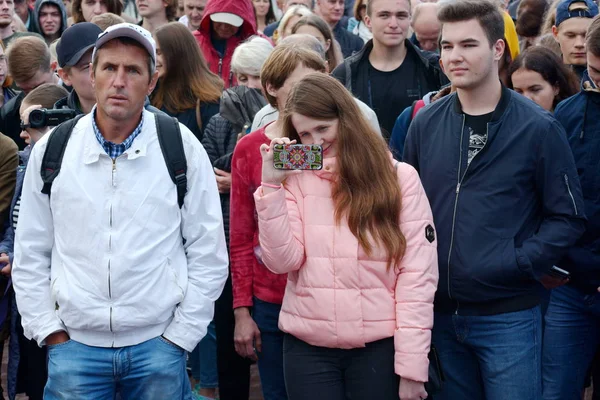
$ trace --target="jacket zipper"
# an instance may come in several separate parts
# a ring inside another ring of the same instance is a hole
[[[113,206],[111,203],[109,211],[109,225],[110,231],[108,247],[109,252],[108,269],[108,295],[111,302],[111,306],[109,308],[109,328],[110,332],[113,332],[112,319],[113,310],[112,305],[112,299],[111,276],[111,262],[110,258],[112,251],[112,238],[113,216]],[[116,159],[112,158],[112,170],[111,175],[113,188],[116,187]]]
[[[218,73],[219,77],[223,78],[222,77],[222,72],[223,58],[220,57],[219,59],[218,68]]]
[[[451,254],[453,249],[455,228],[456,216],[458,200],[459,195],[462,183],[468,171],[469,166],[474,160],[485,148],[487,144],[489,136],[489,122],[486,126],[486,141],[481,149],[468,164],[461,178],[460,175],[460,170],[462,163],[463,150],[464,130],[466,117],[463,113],[463,122],[461,130],[460,153],[458,169],[458,181],[456,186],[454,207],[452,224],[451,239],[448,257],[448,291],[450,299],[454,299],[452,297],[450,286],[450,268]],[[458,315],[460,304],[456,299],[457,307],[454,314]]]
[[[570,188],[568,177],[568,175],[566,174],[564,174],[564,179],[569,195],[571,198],[573,205],[575,213],[575,215],[578,215],[578,211],[574,197]]]

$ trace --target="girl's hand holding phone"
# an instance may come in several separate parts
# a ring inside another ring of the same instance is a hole
[[[260,149],[262,158],[262,176],[261,181],[268,185],[279,186],[288,176],[300,173],[302,171],[296,170],[289,170],[275,169],[273,163],[273,154],[274,146],[278,144],[287,145],[296,143],[296,141],[285,138],[274,138],[269,145],[265,144],[261,145]],[[263,185],[263,193],[267,194],[278,189]]]

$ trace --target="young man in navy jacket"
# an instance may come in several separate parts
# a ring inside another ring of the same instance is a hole
[[[437,228],[440,278],[435,300],[435,319],[432,339],[438,350],[446,377],[446,385],[435,400],[501,400],[506,399],[541,400],[541,358],[542,320],[539,299],[545,285],[550,287],[566,283],[549,275],[564,253],[583,233],[585,221],[582,195],[576,168],[564,131],[555,119],[532,102],[501,86],[498,74],[498,63],[505,51],[503,17],[496,5],[487,0],[458,0],[441,5],[438,16],[442,24],[441,43],[441,65],[457,91],[423,109],[411,124],[405,145],[404,159],[418,170],[433,210]]]
[[[586,38],[587,54],[587,71],[584,75],[581,92],[559,104],[555,112],[556,119],[564,126],[575,158],[583,193],[585,211],[588,218],[587,228],[584,234],[557,265],[570,273],[571,277],[569,284],[553,290],[546,316],[546,322],[544,334],[543,365],[544,400],[559,400],[581,399],[586,374],[600,343],[600,137],[600,91],[597,87],[600,83],[600,20],[597,16],[588,29]]]

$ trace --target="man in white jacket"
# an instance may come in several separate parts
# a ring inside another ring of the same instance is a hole
[[[185,369],[186,351],[191,351],[205,334],[213,315],[214,301],[220,296],[227,274],[228,260],[225,243],[219,197],[210,162],[202,146],[186,127],[179,123],[187,165],[187,191],[181,209],[178,203],[177,188],[170,177],[158,140],[154,114],[143,109],[145,99],[152,91],[157,81],[155,44],[149,32],[135,25],[119,23],[98,36],[92,59],[91,73],[98,104],[75,125],[65,151],[60,172],[53,183],[50,196],[42,193],[41,164],[51,132],[33,147],[24,183],[16,238],[13,280],[25,335],[48,347],[48,378],[44,399],[113,399],[118,392],[122,399],[183,399],[189,396],[190,388]]]

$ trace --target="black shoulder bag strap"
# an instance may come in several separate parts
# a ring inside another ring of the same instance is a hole
[[[56,127],[49,137],[47,143],[41,166],[41,177],[43,182],[43,186],[41,192],[44,194],[50,195],[53,182],[60,172],[62,161],[67,145],[67,143],[76,124],[83,115],[79,115],[73,119],[67,121]]]
[[[154,113],[156,124],[157,135],[163,156],[172,181],[175,183],[177,190],[178,204],[180,208],[183,206],[185,196],[187,192],[187,164],[183,144],[180,128],[177,119],[171,117],[161,112]]]

